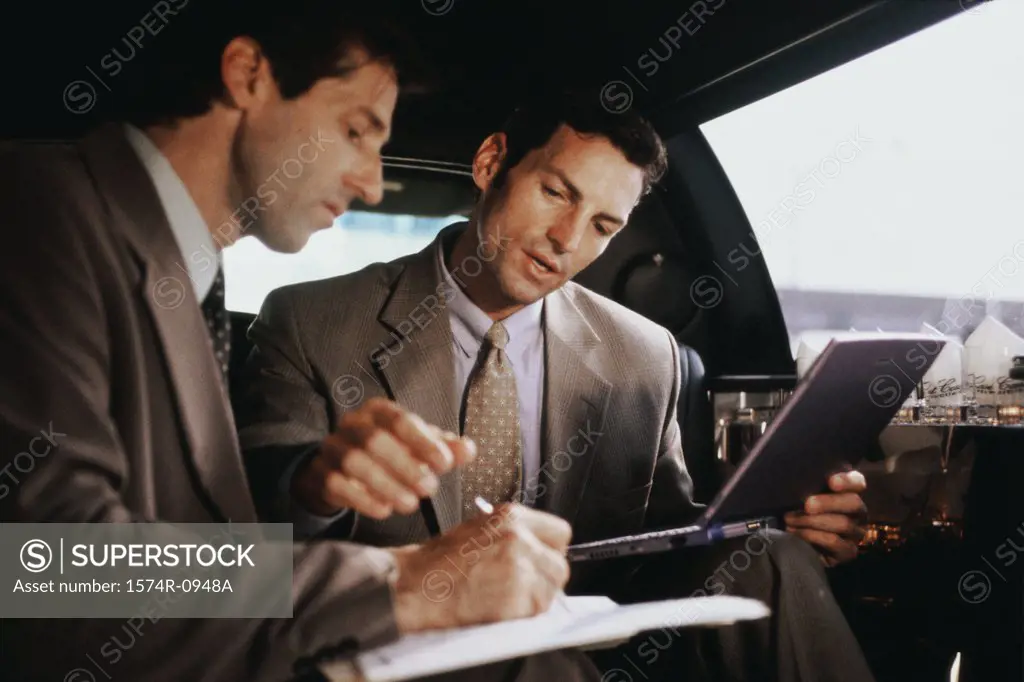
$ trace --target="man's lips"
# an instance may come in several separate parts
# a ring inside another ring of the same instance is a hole
[[[340,207],[340,205],[336,203],[328,201],[324,201],[323,205],[329,209],[336,218],[344,213],[344,209]]]
[[[555,260],[549,258],[535,252],[524,250],[524,253],[532,260],[538,264],[541,268],[554,274],[560,274],[562,269]]]

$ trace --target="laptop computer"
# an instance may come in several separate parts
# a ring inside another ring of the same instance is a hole
[[[877,442],[877,437],[916,388],[946,342],[925,334],[880,334],[867,337],[837,338],[828,344],[746,458],[694,525],[573,545],[568,548],[568,559],[575,562],[666,551],[680,547],[707,544],[723,539],[765,532],[768,528],[781,527],[780,516],[787,511],[801,508],[806,497],[822,491],[829,475],[852,469]]]

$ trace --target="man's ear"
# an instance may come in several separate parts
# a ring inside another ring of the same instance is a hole
[[[489,189],[505,158],[507,150],[506,143],[507,139],[505,133],[494,133],[486,138],[477,150],[473,163],[473,178],[478,189],[483,192]]]
[[[227,103],[236,109],[247,110],[260,103],[279,94],[270,66],[269,62],[263,54],[258,43],[247,37],[237,37],[229,42],[222,53],[221,66],[221,74],[224,85]]]

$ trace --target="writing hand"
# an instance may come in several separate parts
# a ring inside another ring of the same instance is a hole
[[[422,544],[392,550],[399,568],[395,584],[397,621],[402,632],[460,626],[528,617],[546,611],[567,583],[570,573],[566,552],[571,536],[571,526],[559,517],[515,504],[497,505],[493,514],[481,514]]]

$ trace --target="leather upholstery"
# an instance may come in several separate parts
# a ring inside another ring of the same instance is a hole
[[[696,502],[709,503],[722,484],[715,451],[714,424],[713,410],[706,387],[704,366],[700,356],[695,350],[680,342],[681,388],[677,416],[682,434],[684,455],[688,469],[694,481],[694,495]]]

